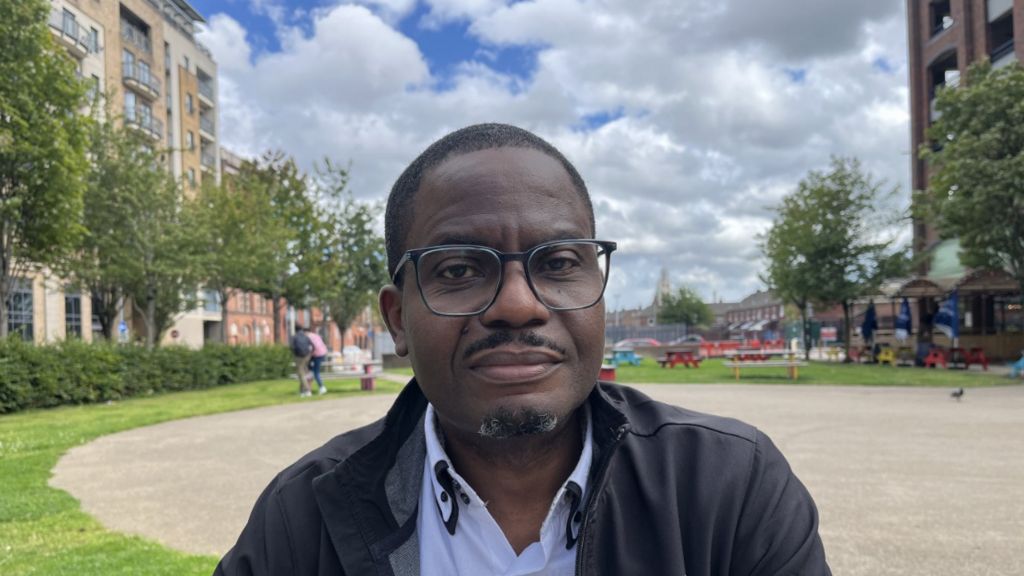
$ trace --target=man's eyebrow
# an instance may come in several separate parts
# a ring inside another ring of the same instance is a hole
[[[453,245],[470,245],[477,246],[492,247],[493,239],[488,241],[476,236],[454,234],[443,236],[432,240],[428,246]],[[587,239],[590,234],[585,234],[581,235],[578,231],[561,231],[553,234],[535,245],[562,240],[579,239]]]

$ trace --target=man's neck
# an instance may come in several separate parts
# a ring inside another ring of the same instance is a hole
[[[553,498],[577,465],[583,445],[583,434],[579,408],[563,424],[550,433],[500,440],[445,432],[445,450],[457,471],[486,503],[489,511],[501,528],[517,553],[536,540]]]

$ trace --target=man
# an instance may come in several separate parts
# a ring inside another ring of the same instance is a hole
[[[221,560],[217,574],[556,575],[608,575],[829,574],[817,528],[817,513],[812,500],[772,443],[752,426],[660,404],[631,389],[596,382],[603,355],[604,307],[602,299],[613,243],[595,240],[594,214],[585,185],[571,164],[553,147],[527,131],[504,125],[477,125],[450,134],[429,147],[398,179],[389,197],[385,225],[391,283],[380,291],[380,309],[400,355],[409,356],[415,375],[382,421],[337,437],[281,473],[262,494],[236,546]]]
[[[311,397],[311,376],[309,372],[309,366],[314,348],[313,343],[303,326],[297,324],[295,327],[295,332],[290,341],[290,348],[292,352],[297,375],[300,384],[299,393],[301,397]]]

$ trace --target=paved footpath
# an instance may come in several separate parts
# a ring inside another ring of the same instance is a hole
[[[822,535],[834,574],[857,576],[902,575],[1024,575],[1024,385],[968,390],[962,402],[951,400],[948,390],[932,388],[881,388],[739,385],[656,385],[637,386],[658,399],[693,409],[741,418],[772,435],[819,504]],[[395,396],[383,395],[331,399],[175,421],[107,436],[71,450],[56,466],[51,483],[81,500],[83,509],[113,530],[145,536],[182,551],[220,555],[233,544],[257,495],[277,471],[334,435],[381,417]]]

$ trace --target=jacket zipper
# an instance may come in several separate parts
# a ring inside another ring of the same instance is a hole
[[[615,436],[604,457],[601,462],[601,467],[598,477],[599,485],[588,496],[585,504],[581,530],[577,544],[577,550],[575,576],[582,576],[582,571],[585,554],[584,554],[589,522],[596,508],[597,497],[604,489],[607,483],[607,471],[614,453],[629,428],[629,424],[623,424],[617,428]]]

